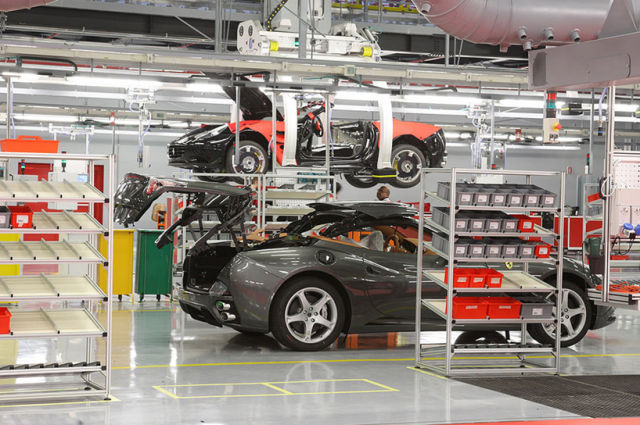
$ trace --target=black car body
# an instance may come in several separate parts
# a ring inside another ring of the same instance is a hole
[[[393,143],[391,161],[395,177],[375,177],[381,170],[376,170],[379,150],[380,121],[360,121],[331,125],[330,169],[332,173],[343,174],[356,187],[373,187],[377,182],[388,180],[390,184],[400,187],[411,187],[417,184],[420,168],[442,167],[446,161],[446,142],[442,128],[430,124],[402,121],[393,119]],[[234,168],[234,147],[236,140],[236,123],[202,126],[169,143],[167,150],[170,165],[203,173],[266,173],[272,164],[270,144],[273,131],[271,101],[258,88],[242,87],[240,91],[243,120],[239,122],[240,146],[239,160]],[[326,111],[323,102],[311,102],[298,111],[296,163],[303,167],[324,166],[326,162],[325,147],[317,148],[313,146],[314,136],[321,136],[325,130],[319,117]],[[284,120],[278,111],[276,119],[276,154],[278,163],[282,164],[284,148]],[[225,92],[235,100],[235,88],[226,87]]]
[[[243,332],[273,333],[278,341],[291,348],[302,350],[317,350],[326,347],[341,333],[356,333],[413,330],[415,317],[416,241],[406,236],[407,232],[417,232],[416,210],[400,204],[382,202],[311,204],[315,211],[290,224],[278,238],[254,243],[234,234],[233,226],[242,221],[243,212],[250,202],[251,190],[218,183],[175,181],[168,179],[151,179],[130,173],[117,191],[116,202],[118,221],[132,224],[151,203],[157,191],[174,191],[193,194],[191,206],[183,212],[180,221],[167,230],[157,243],[161,247],[175,228],[196,221],[204,211],[214,210],[220,214],[221,224],[201,237],[185,258],[183,282],[179,297],[181,308],[193,318],[217,326],[227,326]],[[603,327],[613,320],[613,309],[594,305],[586,296],[586,290],[594,285],[594,278],[581,263],[565,258],[563,273],[564,291],[570,291],[577,305],[567,307],[582,310],[579,329],[563,338],[563,345],[571,345],[582,339],[587,330]],[[529,272],[555,285],[555,266],[531,263]],[[428,309],[423,311],[424,330],[444,330],[444,321]],[[427,280],[423,285],[423,298],[440,299],[445,297],[445,289]],[[423,258],[425,269],[442,269],[447,265],[443,258],[427,253]],[[529,332],[542,343],[552,341],[550,330],[529,324]],[[349,232],[373,231],[365,243],[356,243],[346,238]],[[232,235],[232,241],[215,241],[210,238],[221,229]],[[487,328],[475,326],[463,328],[469,330]],[[392,240],[395,246],[390,252],[387,248]]]

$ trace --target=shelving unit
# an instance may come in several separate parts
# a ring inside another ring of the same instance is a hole
[[[90,213],[68,212],[34,212],[32,228],[17,229],[1,228],[0,233],[26,234],[58,234],[60,241],[30,241],[4,242],[0,245],[0,264],[59,264],[78,263],[90,266],[85,275],[34,275],[0,276],[0,303],[10,303],[10,333],[0,335],[0,340],[79,338],[85,340],[84,361],[64,361],[65,353],[58,353],[54,356],[60,361],[53,363],[25,364],[0,364],[0,378],[42,377],[44,382],[35,388],[18,379],[12,384],[3,384],[0,400],[38,400],[56,398],[75,398],[96,397],[109,398],[111,387],[112,302],[113,274],[109,259],[113,257],[113,206],[108,197],[93,186],[95,162],[105,164],[105,187],[110,195],[114,193],[114,158],[110,155],[94,155],[15,153],[0,152],[0,160],[82,161],[87,163],[89,182],[0,181],[0,204],[14,204],[20,202],[79,202],[90,205]],[[106,294],[95,284],[95,264],[107,268],[107,289]],[[104,203],[107,208],[105,227],[92,217],[96,203]],[[109,244],[107,259],[96,248],[98,234],[103,234]],[[79,378],[74,382],[56,382],[55,386],[47,385],[49,377],[71,376]],[[105,324],[99,321],[95,311],[98,302],[105,302],[106,312]],[[87,241],[82,242],[66,240],[65,235],[87,235]],[[106,341],[97,359],[97,338]],[[46,302],[48,307],[41,309],[42,302]]]
[[[420,191],[425,195],[420,197],[419,233],[418,240],[424,240],[424,228],[439,232],[448,239],[448,252],[454,252],[455,241],[458,236],[493,238],[491,237],[550,238],[557,242],[557,252],[550,258],[511,258],[461,257],[451,256],[427,242],[423,242],[424,249],[447,260],[448,274],[446,281],[453,282],[453,269],[465,263],[483,264],[487,266],[509,263],[523,263],[523,270],[511,270],[503,271],[502,287],[498,288],[460,288],[445,284],[445,270],[423,270],[423,256],[418,256],[417,286],[416,291],[415,365],[445,375],[559,373],[560,335],[556,332],[555,344],[549,345],[527,343],[527,324],[555,324],[556,329],[561,329],[561,319],[556,313],[560,308],[562,285],[563,246],[562,241],[564,215],[561,207],[520,207],[456,205],[456,182],[460,176],[471,177],[478,174],[502,175],[515,178],[523,178],[528,185],[533,177],[557,178],[561,190],[555,205],[564,205],[565,189],[565,175],[560,172],[540,172],[462,169],[445,170],[430,169],[422,171]],[[555,295],[556,301],[554,315],[538,318],[497,319],[488,317],[475,319],[452,318],[453,298],[462,294],[472,294],[479,296],[530,294]],[[457,211],[489,211],[528,214],[532,212],[552,212],[560,218],[558,234],[535,225],[534,232],[458,231],[454,230]],[[522,337],[518,343],[494,344],[455,344],[452,336],[453,328],[461,326],[481,325],[485,330],[495,325],[497,329],[519,325]],[[423,307],[446,322],[445,344],[424,346],[421,339]],[[528,273],[528,265],[532,263],[553,263],[557,269],[557,281],[555,287]],[[425,196],[433,203],[449,207],[449,228],[438,224],[424,214]],[[427,182],[438,181],[437,177],[450,178],[449,201],[425,189]],[[446,298],[423,298],[423,281],[432,282],[446,291]],[[553,360],[552,366],[533,362],[526,355],[548,353]],[[472,353],[483,354],[487,356],[473,360],[456,355]],[[439,355],[445,357],[443,362],[424,359]]]

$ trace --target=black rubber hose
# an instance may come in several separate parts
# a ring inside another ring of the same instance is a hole
[[[289,0],[281,0],[279,4],[276,7],[271,13],[265,22],[265,27],[267,31],[273,31],[272,26],[271,24],[273,20],[288,1]]]

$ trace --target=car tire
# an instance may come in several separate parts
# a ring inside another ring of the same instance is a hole
[[[341,333],[345,320],[346,311],[342,297],[333,285],[323,279],[310,276],[304,276],[291,281],[277,293],[271,308],[270,321],[272,334],[279,343],[293,350],[302,351],[318,351],[324,349],[335,341]]]
[[[396,178],[390,184],[395,187],[402,188],[411,188],[420,182],[420,170],[426,168],[430,168],[430,162],[424,155],[420,149],[413,145],[406,143],[401,143],[394,146],[391,155],[391,163],[396,172]]]
[[[478,344],[482,343],[491,344],[503,344],[508,343],[508,340],[501,334],[495,331],[466,331],[460,334],[453,344],[459,344],[463,345],[472,344]]]
[[[265,174],[268,170],[268,155],[265,149],[257,142],[246,140],[240,140],[240,164],[238,167],[238,173],[243,174]],[[234,150],[231,146],[227,151],[225,166],[225,172],[230,173],[235,173],[233,162]]]
[[[377,183],[375,179],[371,176],[356,176],[352,174],[345,174],[345,180],[353,186],[357,188],[369,188],[374,187]]]
[[[562,332],[561,347],[569,347],[581,341],[588,331],[591,325],[593,312],[592,305],[583,288],[571,281],[567,281],[563,283],[563,304],[562,308],[565,322],[561,326]],[[555,344],[555,322],[552,324],[530,324],[527,328],[530,335],[537,341],[542,344]],[[569,328],[566,323],[572,323]],[[556,298],[551,298],[554,302]]]

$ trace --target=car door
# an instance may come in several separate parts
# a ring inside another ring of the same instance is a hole
[[[364,259],[366,274],[366,286],[368,294],[375,308],[387,319],[398,319],[402,321],[413,321],[415,317],[415,302],[417,275],[417,254],[376,251],[369,251]],[[443,288],[428,280],[423,280],[422,293],[422,298],[445,298],[445,292]],[[440,257],[429,255],[423,255],[423,269],[444,269],[445,261]],[[437,316],[429,310],[423,308],[423,320],[428,322],[438,320]]]

